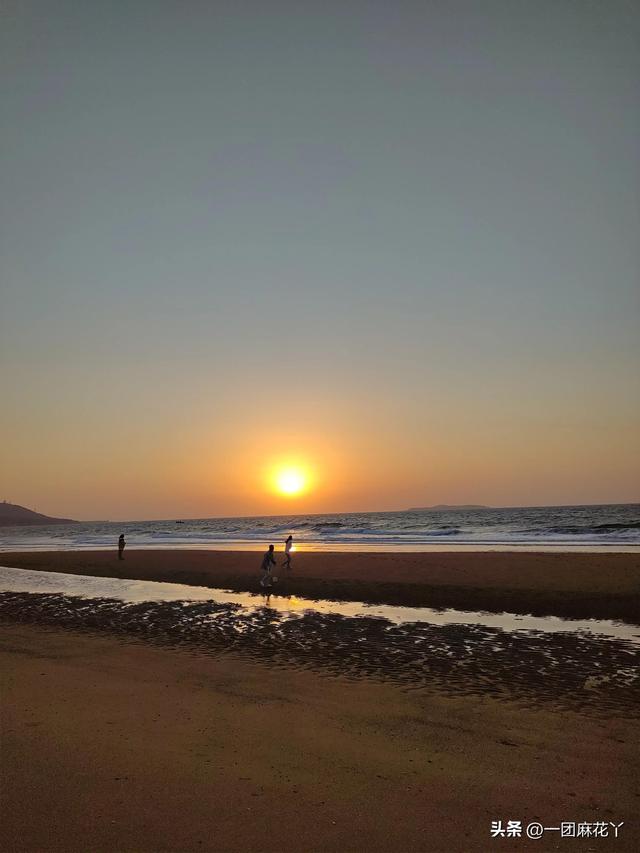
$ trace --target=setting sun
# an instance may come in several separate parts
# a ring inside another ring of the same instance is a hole
[[[286,499],[299,497],[306,494],[315,489],[316,483],[316,476],[307,460],[296,456],[284,456],[273,460],[265,467],[265,484],[268,490],[273,494]]]
[[[277,491],[281,494],[287,496],[295,496],[306,490],[307,484],[307,478],[304,472],[298,468],[286,468],[278,471],[275,476],[275,486]]]

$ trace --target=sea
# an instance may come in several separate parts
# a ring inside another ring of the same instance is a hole
[[[259,550],[273,542],[278,548],[289,534],[293,535],[296,550],[323,551],[363,551],[505,550],[560,550],[633,551],[640,546],[640,504],[610,504],[608,505],[487,508],[417,509],[408,511],[162,520],[152,521],[99,521],[68,524],[6,527],[0,528],[0,551],[21,550],[67,550],[98,549],[115,546],[119,535],[124,534],[129,548],[190,548],[236,550]]]

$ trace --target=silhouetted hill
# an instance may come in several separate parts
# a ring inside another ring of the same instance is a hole
[[[411,512],[422,511],[443,511],[466,510],[490,509],[491,507],[484,505],[433,505],[435,506],[413,507],[409,508],[407,511]]]
[[[51,517],[36,512],[21,506],[6,502],[0,503],[0,526],[53,524],[76,523],[71,519]]]

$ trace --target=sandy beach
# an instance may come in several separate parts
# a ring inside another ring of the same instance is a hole
[[[637,850],[640,786],[638,652],[626,642],[571,633],[517,635],[477,625],[390,624],[379,618],[348,618],[319,613],[288,619],[264,608],[242,615],[231,605],[208,602],[87,600],[59,594],[7,593],[0,594],[0,668],[2,672],[0,849],[8,851],[237,851],[457,853],[494,850]],[[286,589],[328,597],[419,604],[446,602],[477,609],[485,602],[518,610],[633,618],[640,575],[636,559],[628,555],[457,554],[298,554]],[[61,552],[2,555],[1,564],[32,569],[256,590],[256,553],[129,550],[123,562],[112,552]],[[495,820],[559,827],[562,821],[607,825],[607,837],[570,840],[551,828],[542,839],[490,837]]]
[[[486,698],[450,697],[401,691],[388,683],[321,676],[307,669],[274,668],[232,655],[211,657],[60,630],[25,625],[0,627],[0,655],[3,675],[1,848],[7,851],[188,851],[439,851],[637,849],[638,826],[637,723],[627,719],[595,716]],[[552,833],[543,840],[490,838],[491,822],[500,818],[558,826],[560,821],[624,822],[618,838],[562,839]]]
[[[308,597],[423,606],[588,618],[623,619],[640,624],[640,554],[616,553],[451,552],[406,554],[382,553],[295,553],[292,572],[277,571],[280,592]],[[162,581],[239,590],[258,591],[260,556],[259,552],[127,549],[124,562],[117,559],[117,551],[7,552],[0,554],[0,565],[44,571]]]

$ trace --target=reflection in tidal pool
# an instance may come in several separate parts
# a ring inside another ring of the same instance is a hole
[[[321,614],[348,617],[378,617],[396,625],[423,623],[439,626],[456,625],[473,625],[513,632],[535,631],[544,633],[577,632],[604,638],[618,639],[640,645],[640,627],[607,620],[572,620],[555,617],[541,617],[503,613],[460,611],[452,609],[440,610],[423,607],[416,608],[387,605],[371,605],[361,602],[341,602],[305,599],[295,596],[257,594],[171,583],[98,577],[0,567],[0,592],[55,593],[87,599],[115,599],[127,603],[158,602],[212,602],[216,604],[237,605],[241,612],[249,613],[266,607],[285,617],[300,616],[310,611]]]
[[[531,704],[544,703],[607,716],[612,713],[637,716],[640,705],[640,627],[603,621],[577,620],[386,606],[369,606],[360,602],[311,601],[294,597],[256,595],[175,584],[92,577],[0,568],[0,618],[4,624],[36,624],[48,628],[108,633],[129,641],[141,641],[206,655],[241,654],[269,664],[308,668],[341,677],[378,679],[395,683],[403,689],[506,699]]]

